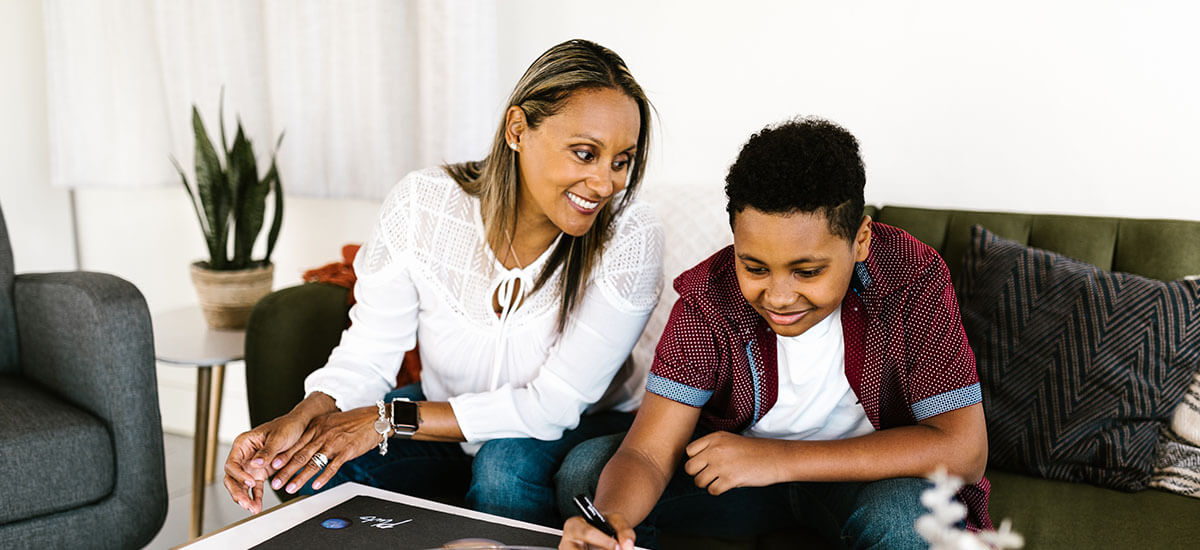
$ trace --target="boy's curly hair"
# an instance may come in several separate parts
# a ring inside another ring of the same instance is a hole
[[[764,213],[785,214],[799,212],[824,214],[829,222],[832,234],[852,241],[863,218],[865,173],[856,138],[839,125],[824,119],[813,117],[799,117],[779,124],[768,126],[750,137],[729,170],[726,180],[727,209],[731,226],[737,214],[749,206]]]

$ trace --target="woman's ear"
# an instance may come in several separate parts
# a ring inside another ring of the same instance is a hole
[[[510,148],[514,150],[519,150],[521,137],[528,127],[526,121],[525,114],[522,108],[515,105],[509,107],[505,116],[505,138]]]
[[[865,215],[856,234],[854,243],[855,249],[855,262],[865,261],[868,257],[871,238],[871,222],[872,220],[870,216]]]

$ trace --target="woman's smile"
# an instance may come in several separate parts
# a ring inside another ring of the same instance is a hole
[[[580,212],[586,215],[594,214],[599,208],[603,201],[603,199],[595,201],[591,201],[567,190],[565,194],[572,205]]]

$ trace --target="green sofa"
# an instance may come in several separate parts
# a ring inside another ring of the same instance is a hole
[[[928,209],[896,206],[868,207],[868,211],[877,221],[900,227],[940,251],[956,278],[973,224],[981,224],[1005,238],[1036,247],[1052,250],[1109,270],[1133,273],[1166,281],[1200,273],[1200,222]],[[1011,517],[1015,529],[1026,537],[1026,548],[1194,548],[1200,541],[1200,500],[1154,490],[1131,494],[1087,485],[1038,479],[1020,474],[990,469],[987,474],[992,484],[991,517],[996,521]],[[262,300],[250,317],[246,341],[246,372],[251,421],[256,425],[286,412],[303,397],[303,376],[322,365],[346,324],[346,289],[330,285],[308,284],[279,290]],[[747,540],[718,540],[665,534],[662,548],[699,549],[774,549],[825,546],[800,532],[782,532]]]

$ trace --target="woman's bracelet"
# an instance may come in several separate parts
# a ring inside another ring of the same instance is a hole
[[[381,437],[381,441],[378,446],[380,455],[386,455],[388,444],[388,433],[391,429],[392,422],[387,413],[387,408],[383,400],[377,400],[377,404],[379,417],[374,424],[374,429]]]

